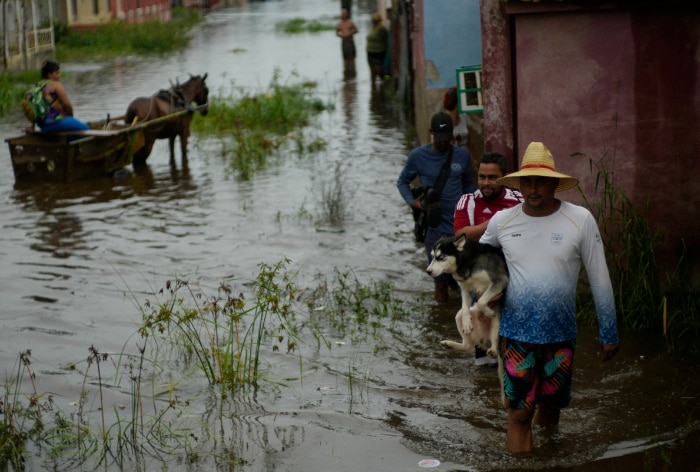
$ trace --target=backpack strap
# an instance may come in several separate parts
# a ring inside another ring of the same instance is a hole
[[[45,79],[47,80],[43,83],[45,84],[40,85],[40,89],[42,94],[42,99],[44,96],[43,91],[46,86],[51,82],[51,79]],[[55,103],[58,98],[59,97],[52,97],[54,98],[50,101],[47,101],[48,105],[51,106]],[[39,85],[40,81],[36,84]]]
[[[451,169],[451,162],[453,154],[454,149],[453,145],[450,145],[447,158],[441,169],[437,179],[435,185],[434,189],[437,194],[438,199],[443,189]]]

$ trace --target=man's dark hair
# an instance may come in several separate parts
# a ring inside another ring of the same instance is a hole
[[[507,172],[507,162],[505,156],[497,152],[488,152],[483,154],[478,164],[497,164],[500,168],[503,176],[505,176]]]

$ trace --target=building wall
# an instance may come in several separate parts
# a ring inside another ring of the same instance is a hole
[[[513,82],[509,91],[507,72],[497,69],[503,67],[505,50],[501,40],[489,40],[485,48],[500,54],[484,58],[484,75],[489,71],[500,78],[500,85],[487,92],[500,95],[486,99],[486,105],[497,103],[498,109],[485,111],[487,142],[503,148],[512,146],[512,156],[521,156],[530,141],[543,141],[555,156],[558,170],[578,177],[589,200],[594,199],[596,172],[591,172],[589,159],[601,163],[614,174],[614,182],[661,235],[656,254],[665,269],[672,269],[685,245],[689,249],[696,284],[700,284],[700,219],[691,216],[700,201],[700,189],[692,182],[700,170],[700,161],[695,156],[700,145],[700,15],[680,9],[610,9],[588,10],[558,8],[554,11],[547,5],[519,4],[505,7],[511,15],[499,19],[494,30],[508,28],[512,34],[508,51],[512,58]],[[514,114],[510,124],[496,125],[499,110],[506,115],[510,104]],[[562,197],[577,202],[583,200],[575,190],[570,190]],[[485,4],[494,12],[497,0],[485,0]]]
[[[442,97],[445,90],[449,87],[456,85],[456,69],[460,67],[481,64],[481,39],[479,5],[479,0],[415,0],[413,34],[414,93],[417,131],[421,143],[429,140],[429,120],[433,113],[442,110]]]

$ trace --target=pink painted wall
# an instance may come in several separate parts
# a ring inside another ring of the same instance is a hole
[[[700,147],[698,65],[696,61],[697,38],[693,39],[692,24],[675,14],[631,14],[624,12],[597,12],[573,14],[542,14],[524,15],[516,19],[515,66],[517,103],[515,121],[519,156],[530,141],[543,141],[551,148],[560,169],[581,179],[587,196],[593,195],[595,174],[591,174],[587,157],[570,157],[577,152],[595,160],[603,159],[607,166],[615,171],[615,185],[622,187],[638,209],[667,233],[660,250],[668,258],[680,252],[680,238],[700,249],[700,219],[687,218],[688,203],[700,204],[700,189],[691,186],[690,175],[700,173],[700,160],[691,158]]]
[[[647,217],[654,229],[664,232],[657,253],[666,269],[674,266],[685,240],[695,269],[696,285],[700,286],[700,219],[694,215],[700,204],[700,187],[694,183],[700,173],[700,160],[696,156],[700,147],[700,15],[680,10],[571,10],[547,11],[552,6],[519,4],[508,8],[511,15],[498,17],[490,29],[492,33],[512,25],[512,35],[508,49],[515,78],[509,90],[507,83],[509,78],[503,63],[503,38],[482,39],[486,51],[490,47],[502,54],[497,57],[484,55],[484,77],[492,70],[492,93],[499,95],[484,99],[498,104],[498,116],[485,111],[486,141],[494,148],[512,146],[514,156],[520,157],[530,141],[543,141],[555,156],[558,170],[578,177],[588,198],[594,197],[595,174],[591,174],[588,158],[604,161],[615,174],[615,184],[624,190],[637,209]],[[580,203],[580,195],[573,189],[561,195],[566,199]],[[515,110],[512,120],[507,120],[509,105]],[[498,2],[481,0],[493,10]],[[587,157],[572,155],[583,152]],[[505,123],[496,123],[503,116]]]
[[[505,10],[505,3],[499,0],[481,0],[482,60],[482,89],[484,106],[483,111],[483,128],[484,150],[488,152],[499,152],[509,159],[511,172],[515,166],[513,137],[514,127],[512,109],[512,85],[511,52],[509,22]]]

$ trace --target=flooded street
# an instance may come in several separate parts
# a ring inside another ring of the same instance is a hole
[[[440,307],[431,302],[432,282],[424,272],[424,250],[413,242],[411,216],[394,185],[413,142],[410,120],[386,89],[372,93],[363,45],[372,12],[356,8],[357,79],[344,82],[339,40],[332,31],[289,35],[275,30],[278,23],[295,17],[336,22],[340,3],[326,0],[282,0],[211,12],[187,50],[162,58],[129,57],[86,63],[62,63],[62,77],[79,119],[90,120],[123,114],[132,98],[150,95],[191,74],[208,74],[209,95],[227,95],[231,89],[263,93],[277,70],[282,83],[317,82],[317,95],[335,108],[320,114],[303,135],[324,140],[327,148],[307,155],[290,152],[244,182],[231,173],[218,141],[192,136],[187,163],[169,160],[166,140],[157,142],[145,168],[108,178],[67,185],[15,185],[6,144],[0,149],[0,212],[2,216],[0,364],[7,379],[17,371],[18,352],[31,350],[37,392],[50,392],[60,409],[69,412],[80,396],[89,346],[111,354],[135,350],[142,306],[175,277],[196,281],[211,296],[223,280],[237,291],[249,291],[261,263],[274,264],[287,257],[301,287],[314,288],[321,276],[333,276],[335,269],[352,273],[361,281],[391,282],[397,297],[421,306],[388,329],[365,340],[328,336],[332,349],[319,348],[311,336],[292,353],[265,348],[264,359],[278,385],[215,406],[213,387],[190,372],[172,373],[179,397],[190,402],[185,416],[201,451],[215,451],[187,464],[146,459],[146,470],[345,471],[421,471],[420,460],[437,459],[442,471],[543,470],[585,471],[658,469],[666,457],[672,464],[667,470],[700,470],[693,450],[700,446],[700,368],[664,354],[663,336],[622,336],[623,350],[615,360],[603,366],[596,361],[594,330],[583,329],[579,338],[572,407],[564,411],[558,431],[535,431],[536,453],[516,460],[505,451],[506,412],[500,407],[495,369],[474,366],[472,358],[441,350],[440,340],[458,338],[453,320],[459,301]],[[323,189],[333,184],[336,167],[340,166],[348,212],[342,230],[316,225],[322,211]],[[105,389],[109,412],[131,403],[128,381]],[[20,112],[0,122],[3,137],[15,136],[23,125]],[[168,385],[148,386],[160,396]]]

